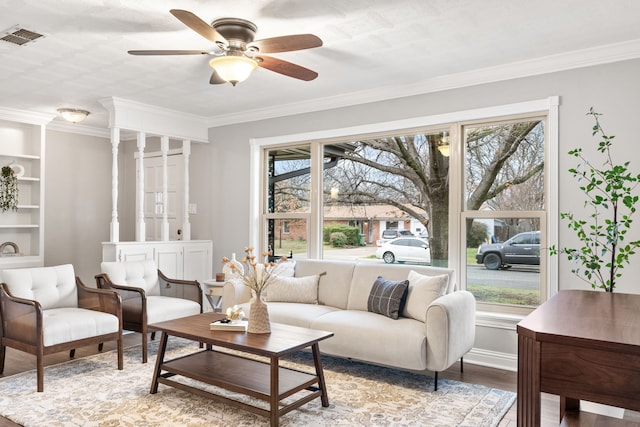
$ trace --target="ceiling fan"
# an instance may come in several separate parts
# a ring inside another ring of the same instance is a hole
[[[318,76],[316,72],[296,64],[273,57],[264,55],[264,53],[276,53],[307,49],[322,46],[322,40],[313,34],[301,34],[276,37],[259,40],[254,40],[257,27],[254,23],[240,18],[223,18],[217,19],[210,25],[191,12],[174,8],[169,12],[187,26],[202,36],[216,44],[216,49],[207,51],[197,50],[129,50],[130,55],[211,55],[215,57],[208,62],[213,69],[209,84],[231,83],[234,87],[237,83],[245,80],[257,66],[291,77],[310,82]]]

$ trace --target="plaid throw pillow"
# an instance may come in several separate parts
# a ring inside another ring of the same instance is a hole
[[[400,313],[402,312],[406,298],[407,290],[409,284],[409,280],[397,281],[392,281],[385,279],[379,275],[372,287],[368,300],[367,308],[369,312],[380,314],[393,319],[398,319]]]

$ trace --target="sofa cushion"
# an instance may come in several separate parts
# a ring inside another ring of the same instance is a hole
[[[318,289],[318,304],[325,305],[343,309],[347,308],[347,303],[354,271],[355,263],[346,261],[334,260],[320,260],[302,259],[296,261],[295,274],[296,277],[308,276],[317,274],[321,276],[319,280]],[[375,275],[369,284],[369,290],[375,278]],[[363,310],[366,310],[366,296]],[[320,274],[326,272],[325,276]]]
[[[395,366],[407,369],[421,370],[426,369],[426,347],[425,327],[424,323],[408,318],[400,318],[396,320],[370,312],[355,310],[338,310],[317,317],[309,327],[316,329],[334,332],[334,336],[319,343],[321,353],[389,366]]]
[[[449,278],[447,274],[432,276],[423,275],[411,270],[408,275],[408,279],[409,283],[407,291],[406,303],[402,312],[402,316],[411,318],[425,322],[427,307],[436,299],[441,296],[445,295],[448,288]]]
[[[271,274],[275,276],[286,277],[294,277],[295,271],[296,261],[292,260],[283,261],[277,262],[275,266],[271,270]]]
[[[268,293],[270,288],[273,281],[283,277],[288,278],[294,276],[295,272],[295,261],[291,260],[278,262],[270,271],[270,276],[268,280],[267,287],[263,289],[262,293],[262,297],[264,301],[268,301],[269,299]],[[243,280],[240,278],[227,279],[230,280]],[[251,296],[255,296],[255,294],[252,290]]]
[[[295,277],[290,277],[272,276],[269,281],[269,284],[266,290],[265,301],[272,302],[276,301],[283,302],[305,303],[312,304],[317,304],[318,300],[318,287],[319,275],[311,275],[313,276]]]
[[[267,307],[270,321],[274,323],[280,323],[302,327],[311,328],[311,324],[319,317],[331,312],[340,311],[340,309],[328,306],[316,304],[293,303],[275,302],[268,302]],[[244,303],[242,306],[246,316],[250,316],[250,303]]]
[[[383,264],[368,262],[358,262],[355,266],[351,286],[348,297],[348,304],[346,308],[350,310],[358,310],[367,311],[367,304],[372,285],[378,276],[382,276],[389,280],[402,280],[407,279],[409,271],[413,270],[419,273],[432,276],[444,274],[450,275],[448,293],[453,292],[455,285],[453,278],[454,270],[428,266],[393,264]],[[322,277],[320,286],[322,287]],[[323,300],[320,300],[321,305]]]
[[[367,310],[374,313],[380,314],[393,319],[397,319],[402,311],[406,297],[406,293],[409,282],[408,280],[396,281],[391,281],[379,276],[375,281],[373,285],[368,299]]]

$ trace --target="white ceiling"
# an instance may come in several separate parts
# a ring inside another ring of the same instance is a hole
[[[432,90],[449,75],[464,76],[481,75],[490,80],[489,72],[518,69],[523,74],[640,56],[640,1],[629,0],[194,0],[0,0],[0,32],[16,25],[47,36],[21,48],[0,42],[0,107],[54,114],[58,107],[76,107],[92,111],[85,125],[106,128],[108,115],[98,100],[111,96],[207,117],[214,124],[288,112],[303,111],[382,98],[391,94]],[[317,80],[304,82],[258,68],[248,80],[235,86],[208,84],[210,73],[207,56],[128,56],[127,50],[160,49],[211,49],[212,44],[177,20],[168,11],[174,8],[189,10],[207,22],[220,17],[239,17],[253,21],[258,27],[257,39],[300,33],[312,33],[324,40],[321,48],[272,55],[319,72]]]

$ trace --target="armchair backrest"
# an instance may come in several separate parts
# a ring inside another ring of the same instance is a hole
[[[78,307],[78,301],[76,281],[74,270],[71,264],[55,266],[13,269],[2,270],[2,280],[6,285],[12,296],[38,301],[43,309],[48,309],[68,307]]]
[[[125,285],[144,289],[147,295],[160,295],[157,264],[152,260],[145,260],[141,261],[107,262],[101,262],[101,272],[106,273],[114,284]]]

